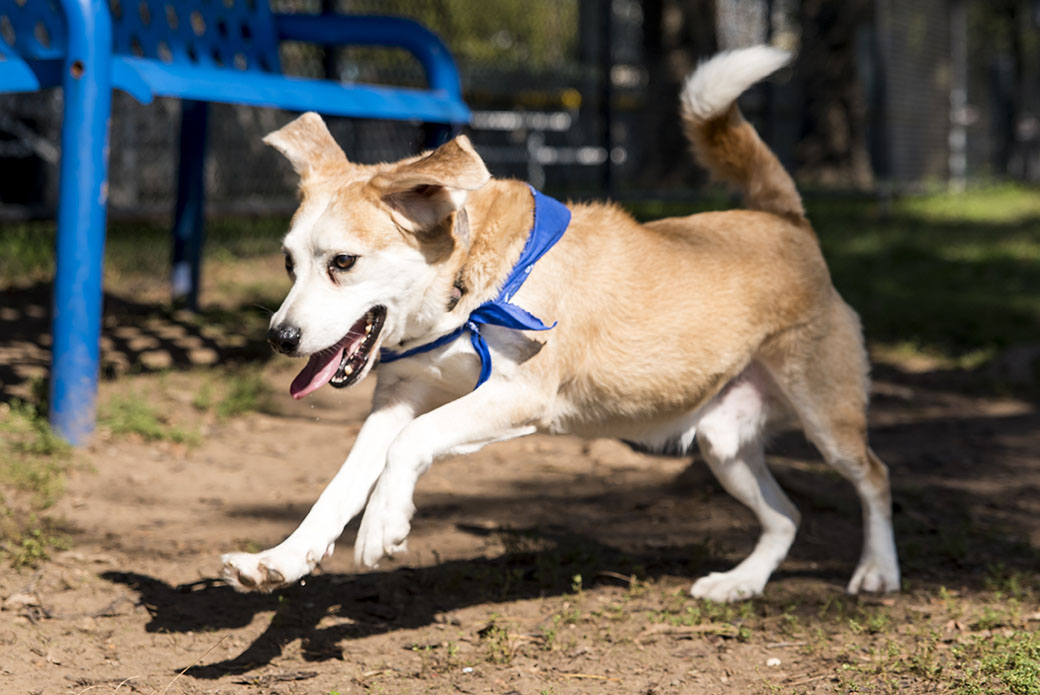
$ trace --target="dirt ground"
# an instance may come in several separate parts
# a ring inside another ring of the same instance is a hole
[[[878,365],[870,432],[874,448],[891,468],[905,592],[895,596],[851,598],[842,595],[859,553],[860,517],[854,494],[796,433],[780,436],[772,447],[771,465],[805,518],[796,544],[760,599],[728,607],[693,601],[686,593],[694,577],[733,565],[750,551],[758,531],[750,514],[725,494],[699,461],[642,456],[613,441],[534,436],[437,463],[420,482],[408,554],[363,572],[351,564],[354,522],[318,575],[275,595],[238,595],[218,581],[220,552],[266,548],[290,533],[344,458],[366,411],[372,381],[344,393],[327,388],[296,404],[286,394],[296,363],[272,359],[261,371],[274,396],[266,409],[221,420],[198,414],[197,395],[223,373],[188,366],[238,348],[167,315],[152,326],[129,311],[105,324],[110,361],[138,345],[148,352],[150,333],[172,356],[155,370],[102,383],[102,402],[124,392],[142,394],[169,419],[197,429],[198,442],[150,441],[101,429],[92,444],[75,458],[64,495],[50,513],[65,529],[67,547],[37,567],[0,572],[0,693],[341,693],[695,693],[968,692],[966,683],[988,683],[993,692],[1016,692],[978,659],[984,645],[1040,626],[1035,584],[1040,544],[1040,413],[1031,402],[973,394],[958,373]],[[22,351],[26,365],[42,358]]]

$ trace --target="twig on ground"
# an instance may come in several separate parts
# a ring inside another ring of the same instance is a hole
[[[231,634],[226,634],[190,664],[180,671],[165,687],[162,692],[162,695],[166,694],[175,681],[179,679],[185,672],[199,663],[204,658],[226,640]]]
[[[374,677],[387,674],[393,672],[393,669],[385,668],[387,669],[380,669],[368,671],[360,675],[360,680],[363,680]]]
[[[766,649],[793,647],[798,647],[806,645],[808,642],[804,640],[797,641],[782,641],[765,644]]]
[[[643,638],[658,634],[684,635],[701,634],[714,634],[726,637],[732,637],[738,634],[738,629],[734,626],[726,624],[720,625],[709,624],[690,626],[676,626],[660,623],[651,626],[642,631],[634,640],[638,645]]]
[[[798,680],[792,681],[785,681],[783,682],[785,686],[794,687],[807,684],[816,681],[831,677],[832,673],[819,674]]]
[[[250,685],[264,687],[281,682],[288,682],[306,680],[315,677],[319,675],[317,671],[297,671],[274,674],[269,674],[247,679],[241,679],[233,681],[235,684]]]
[[[622,679],[615,677],[610,677],[592,674],[572,673],[564,673],[560,675],[565,678],[580,679],[599,680],[620,682]]]
[[[117,686],[113,692],[113,694],[119,691],[122,686],[129,683],[128,682],[141,676],[136,675],[121,679],[117,678],[103,679],[81,678],[74,678],[70,676],[66,676],[66,680],[71,680],[75,685],[88,686],[83,689],[76,694],[81,695],[101,686],[117,683]],[[137,688],[132,684],[130,684],[130,689],[137,692]]]
[[[617,579],[628,584],[631,587],[636,583],[637,579],[635,575],[625,575],[618,572],[607,570],[603,570],[598,573],[598,576],[602,576]]]
[[[124,679],[118,684],[113,694],[114,695],[120,690],[123,685],[128,683],[131,680],[140,676],[132,676]],[[130,688],[136,690],[136,689],[132,687]]]
[[[119,597],[104,607],[95,612],[57,613],[52,611],[45,606],[38,594],[34,594],[37,600],[37,606],[31,606],[28,608],[38,608],[39,616],[25,615],[34,622],[40,617],[53,620],[71,620],[85,618],[117,617],[124,614],[115,612],[116,607],[125,602],[134,603],[129,597]]]

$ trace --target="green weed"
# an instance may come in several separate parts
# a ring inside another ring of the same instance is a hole
[[[993,635],[986,637],[977,637],[964,654],[973,661],[962,679],[956,691],[962,695],[996,695],[1000,693],[1009,693],[1013,695],[1040,695],[1040,634],[1033,631],[1016,631],[1007,635]]]
[[[547,626],[543,625],[540,629],[541,643],[541,648],[545,651],[551,651],[555,648],[560,629],[560,625],[564,622],[563,616],[557,613],[551,617],[551,625]]]
[[[50,427],[42,409],[28,402],[15,399],[9,404],[0,404],[0,431],[4,436],[3,444],[9,451],[20,454],[38,456],[64,455],[70,453],[70,447]]]
[[[149,441],[169,441],[193,446],[201,443],[201,437],[197,431],[191,431],[169,424],[166,419],[144,395],[132,391],[122,395],[113,396],[100,410],[98,423],[118,435],[135,435]]]
[[[30,515],[27,529],[14,539],[13,548],[10,552],[12,566],[17,567],[34,566],[48,558],[50,550],[59,550],[68,548],[66,539],[59,533],[52,530],[49,522],[40,520],[34,515]]]
[[[211,383],[207,381],[200,386],[193,397],[192,404],[195,409],[204,412],[209,411],[213,406],[214,400],[213,391]]]
[[[477,633],[485,644],[485,657],[488,662],[496,664],[507,665],[513,662],[514,654],[514,646],[510,637],[507,627],[499,622],[500,616],[496,613],[491,613],[489,624]]]
[[[41,408],[27,402],[16,400],[9,404],[0,404],[0,543],[14,566],[34,565],[46,558],[50,549],[63,547],[64,541],[51,520],[42,516],[42,512],[53,505],[63,491],[66,472],[72,460],[72,449],[52,431]]]
[[[259,411],[264,412],[270,409],[270,390],[258,370],[244,369],[229,373],[226,379],[226,393],[216,406],[216,414],[222,420],[249,412]]]

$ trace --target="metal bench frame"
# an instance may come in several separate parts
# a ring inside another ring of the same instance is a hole
[[[442,136],[468,122],[471,115],[463,102],[457,68],[442,41],[419,24],[404,18],[336,15],[281,15],[272,13],[264,0],[0,0],[0,92],[26,92],[61,86],[64,95],[53,312],[52,367],[50,377],[50,422],[61,435],[76,445],[85,442],[94,428],[102,302],[102,275],[107,195],[107,152],[112,88],[122,89],[144,104],[156,96],[181,97],[180,161],[174,222],[173,291],[194,308],[197,301],[203,232],[205,136],[209,101],[322,112],[327,115],[419,121],[442,125]],[[329,82],[281,75],[277,43],[286,40],[332,45],[370,45],[404,48],[417,58],[427,75],[427,90]]]

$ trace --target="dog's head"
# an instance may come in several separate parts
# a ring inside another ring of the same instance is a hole
[[[379,347],[418,335],[444,311],[445,298],[430,292],[431,288],[450,287],[455,267],[468,246],[468,231],[459,214],[469,193],[482,187],[491,176],[465,135],[458,137],[430,153],[387,165],[365,166],[350,163],[317,114],[307,113],[263,139],[281,152],[300,176],[302,199],[283,244],[287,270],[294,285],[271,320],[267,339],[279,353],[310,359],[289,389],[299,399],[327,383],[340,388],[356,384],[369,372]]]

